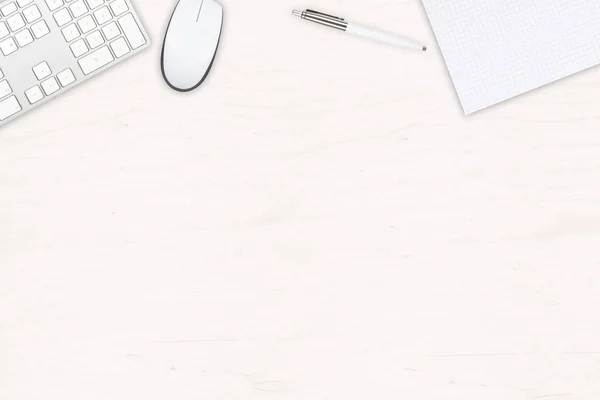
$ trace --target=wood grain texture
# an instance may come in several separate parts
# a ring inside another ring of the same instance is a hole
[[[284,0],[227,1],[223,41],[211,75],[200,89],[186,96],[169,90],[161,80],[158,62],[162,36],[173,2],[136,0],[137,8],[154,41],[152,48],[0,130],[0,398],[5,399],[313,399],[597,399],[600,395],[600,286],[600,111],[600,70],[594,69],[472,116],[464,118],[419,1],[324,0],[310,5]],[[291,17],[291,9],[308,6],[334,12],[426,41],[428,53],[410,53],[363,41]]]

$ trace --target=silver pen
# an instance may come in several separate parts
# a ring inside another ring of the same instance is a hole
[[[317,23],[341,30],[351,34],[386,44],[407,49],[422,51],[426,51],[427,47],[420,44],[413,40],[355,23],[349,22],[342,18],[312,10],[308,9],[304,11],[294,10],[292,15]]]

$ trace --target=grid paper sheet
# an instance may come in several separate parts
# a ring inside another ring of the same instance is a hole
[[[469,114],[511,98],[588,68],[600,64],[600,0],[422,0],[465,113]]]

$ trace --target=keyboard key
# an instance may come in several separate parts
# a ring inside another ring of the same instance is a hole
[[[71,50],[75,57],[79,57],[88,52],[88,47],[83,39],[79,39],[71,44],[70,46]]]
[[[21,8],[33,2],[35,0],[18,0],[17,2],[20,8],[21,6]]]
[[[15,14],[10,17],[6,19],[6,21],[10,29],[14,32],[20,29],[25,26],[25,22],[21,14]]]
[[[0,68],[0,78],[1,80],[4,76],[4,74]]]
[[[89,54],[77,61],[78,62],[84,74],[87,75],[105,66],[114,61],[114,59],[107,45]]]
[[[121,37],[110,44],[111,48],[113,51],[116,57],[119,58],[126,54],[130,52],[129,46],[123,37]]]
[[[6,5],[1,7],[0,10],[4,16],[7,16],[17,11],[17,5],[13,2],[7,4]]]
[[[136,49],[147,43],[141,31],[131,12],[123,17],[119,18],[118,21],[120,25],[123,32],[130,44],[132,49]]]
[[[17,113],[22,109],[16,97],[12,96],[0,102],[0,122],[8,118]]]
[[[102,35],[99,31],[95,31],[86,37],[86,39],[91,49],[97,48],[98,47],[103,44],[104,44],[104,40]]]
[[[102,28],[102,30],[107,40],[110,40],[120,35],[120,31],[116,23],[113,21]]]
[[[25,91],[25,94],[30,104],[34,104],[43,99],[44,95],[38,85],[33,87]]]
[[[95,17],[98,24],[98,25],[102,25],[108,21],[112,18],[112,16],[107,6],[101,8],[94,12],[94,17]]]
[[[96,25],[91,15],[87,15],[79,20],[78,22],[79,28],[80,28],[82,33],[84,34],[91,31],[95,28],[96,28]]]
[[[38,64],[32,68],[35,75],[38,80],[41,80],[51,75],[52,73],[50,68],[48,64],[45,61]]]
[[[75,23],[73,23],[69,25],[62,29],[62,33],[66,41],[69,42],[79,37],[80,33]]]
[[[57,78],[52,77],[41,83],[42,88],[44,92],[47,96],[52,94],[59,90],[61,88],[60,87],[56,79]]]
[[[87,0],[87,3],[90,9],[94,9],[102,5],[105,2],[102,0]]]
[[[86,13],[88,10],[83,0],[78,0],[70,5],[69,8],[70,8],[74,18],[78,18]]]
[[[31,30],[36,39],[38,39],[46,35],[50,32],[48,27],[45,21],[43,20],[35,23],[31,26]]]
[[[31,23],[35,21],[40,18],[41,18],[41,13],[39,9],[36,5],[33,5],[23,10],[23,14],[25,18],[28,23]]]
[[[5,23],[6,22],[0,21],[0,39],[1,39],[9,35],[10,33]]]
[[[128,11],[128,7],[124,0],[116,0],[111,3],[110,2],[110,7],[116,17]]]
[[[54,14],[54,18],[58,26],[61,27],[72,21],[71,15],[70,14],[67,8],[63,8]]]
[[[9,84],[7,80],[4,80],[0,82],[0,98],[2,98],[12,93],[12,89]]]
[[[7,55],[11,54],[17,50],[18,48],[13,38],[9,36],[9,38],[1,42],[0,43],[0,49],[2,52],[4,56],[9,56]]]
[[[46,3],[50,11],[54,11],[61,7],[64,4],[62,0],[45,0]]]
[[[65,87],[73,83],[76,79],[71,69],[67,69],[57,74],[57,77],[60,83],[63,87]]]
[[[33,37],[28,29],[26,29],[19,32],[15,35],[15,38],[17,42],[20,47],[23,47],[33,42]]]

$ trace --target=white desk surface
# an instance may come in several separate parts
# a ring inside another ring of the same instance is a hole
[[[161,79],[158,64],[163,31],[174,2],[137,0],[136,5],[154,41],[153,48],[1,129],[0,134],[0,399],[126,399],[412,399],[510,400],[533,399],[597,399],[600,395],[600,330],[600,69],[595,69],[467,118],[462,113],[419,0],[323,0],[310,5],[288,0],[227,1],[224,34],[212,75],[199,90],[186,95],[170,91]],[[427,53],[409,53],[364,41],[291,17],[291,9],[309,5],[420,38],[431,48]]]

